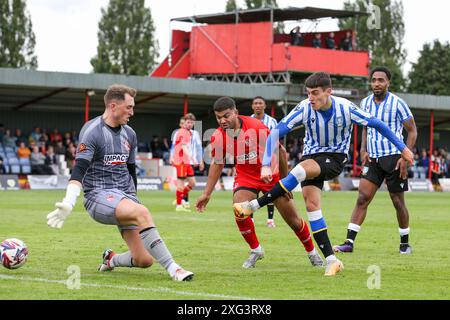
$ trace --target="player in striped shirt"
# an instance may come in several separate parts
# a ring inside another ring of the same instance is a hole
[[[353,123],[363,126],[369,126],[377,129],[381,134],[389,139],[401,153],[405,160],[412,164],[413,160],[413,154],[399,138],[382,122],[359,108],[351,102],[343,98],[332,96],[332,88],[330,75],[321,71],[313,74],[306,79],[305,85],[308,94],[308,98],[299,103],[278,125],[276,129],[272,131],[267,140],[261,175],[261,179],[269,182],[272,178],[272,173],[270,168],[271,158],[277,147],[279,139],[287,134],[297,125],[304,125],[306,133],[304,140],[304,148],[302,162],[295,167],[286,177],[281,180],[268,192],[258,199],[247,202],[237,203],[233,205],[238,216],[246,216],[277,198],[291,191],[301,182],[308,217],[314,237],[327,261],[325,276],[333,276],[343,268],[343,264],[334,254],[327,232],[327,227],[321,211],[321,191],[324,181],[332,179],[341,173],[347,160],[347,155],[349,148]]]
[[[252,104],[251,106],[254,113],[250,116],[257,119],[258,119],[271,130],[277,126],[277,120],[265,113],[266,106],[266,102],[264,98],[260,96],[256,96],[258,97],[253,98]],[[268,216],[267,223],[266,222],[267,227],[276,227],[274,220],[274,205],[275,204],[271,203],[267,205]]]
[[[400,236],[400,254],[411,254],[412,250],[409,244],[409,214],[405,204],[404,192],[408,190],[408,176],[406,163],[401,157],[398,149],[388,140],[372,128],[363,128],[360,154],[363,167],[359,189],[359,195],[347,231],[347,238],[343,244],[334,247],[335,252],[353,252],[354,241],[367,214],[367,209],[378,189],[385,179],[392,202],[396,210]],[[397,96],[388,91],[391,79],[391,73],[386,67],[377,67],[371,71],[370,80],[373,93],[362,100],[360,107],[374,117],[385,123],[395,134],[398,138],[403,140],[403,127],[407,132],[407,145],[409,149],[413,149],[417,136],[417,130],[413,116],[407,104]]]

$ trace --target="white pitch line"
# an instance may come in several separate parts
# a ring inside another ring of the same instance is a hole
[[[240,296],[231,296],[219,294],[206,293],[175,290],[168,288],[163,287],[153,288],[148,288],[134,287],[118,285],[111,285],[92,283],[88,283],[81,281],[81,286],[90,287],[102,288],[117,289],[134,291],[155,292],[162,292],[175,294],[179,295],[196,296],[214,298],[228,299],[237,300],[255,300],[255,298],[246,297]],[[15,276],[0,274],[0,279],[5,280],[25,281],[32,282],[54,283],[59,284],[66,285],[66,280],[54,280],[42,278],[33,278],[29,277]]]

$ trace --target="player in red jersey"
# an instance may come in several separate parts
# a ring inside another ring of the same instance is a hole
[[[269,190],[280,179],[280,174],[275,174],[273,180],[269,183],[265,183],[260,179],[261,163],[263,156],[266,140],[270,130],[260,121],[251,117],[239,116],[234,100],[228,97],[221,97],[214,103],[214,110],[216,118],[220,127],[215,131],[211,139],[212,153],[212,160],[208,176],[207,184],[203,193],[197,200],[196,209],[200,212],[204,211],[225,164],[224,160],[228,154],[233,158],[236,170],[233,199],[234,203],[255,199],[260,191],[264,192]],[[292,229],[303,245],[313,266],[323,266],[323,261],[315,249],[307,223],[299,217],[293,202],[289,197],[281,197],[273,202],[283,218]],[[248,259],[243,263],[243,268],[251,268],[255,267],[256,262],[264,257],[264,251],[257,238],[253,221],[249,216],[243,219],[235,216],[237,225],[241,233],[251,250]],[[284,152],[280,152],[279,170],[283,178],[287,173],[287,164]],[[279,168],[272,168],[277,172]]]
[[[183,117],[184,121],[180,126],[175,135],[175,139],[173,157],[172,161],[173,165],[176,169],[177,173],[176,207],[176,211],[183,211],[190,212],[189,208],[184,207],[182,203],[184,198],[195,185],[194,171],[192,165],[194,157],[192,147],[193,143],[192,142],[193,133],[191,130],[195,121],[195,116],[192,114],[187,114]],[[185,185],[185,180],[189,181],[187,185]]]

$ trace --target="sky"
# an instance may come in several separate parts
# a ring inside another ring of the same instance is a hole
[[[89,73],[93,71],[89,60],[96,55],[98,23],[101,18],[101,8],[107,8],[109,0],[27,0],[27,8],[31,15],[36,41],[35,51],[38,57],[38,70],[45,71],[55,71],[81,73]],[[439,0],[418,1],[414,0],[403,0],[405,31],[404,46],[407,51],[407,62],[404,67],[405,74],[409,71],[412,63],[417,62],[418,57],[424,43],[438,39],[442,42],[450,41],[450,32],[444,27],[444,23],[448,18],[447,1]],[[167,56],[169,48],[171,29],[189,30],[190,24],[174,22],[170,23],[171,18],[223,12],[225,7],[226,0],[145,0],[146,6],[150,8],[156,29],[156,36],[160,48],[158,61],[162,61]],[[344,0],[277,0],[279,7],[303,7],[308,6],[335,9],[342,9]],[[317,27],[316,31],[326,31],[337,30],[337,23],[335,19],[329,19],[320,23]],[[301,29],[310,29],[314,27],[309,21]],[[244,0],[237,0],[238,5],[243,6]],[[286,24],[287,28],[296,24],[296,22]]]

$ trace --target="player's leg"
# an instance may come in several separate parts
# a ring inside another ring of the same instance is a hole
[[[409,213],[405,203],[404,192],[399,192],[395,193],[390,193],[391,200],[396,210],[397,218],[399,226],[400,242],[400,250],[399,250],[401,254],[408,254],[412,253],[412,249],[409,243],[409,235],[410,231],[409,224]]]
[[[404,193],[409,190],[408,184],[408,180],[400,178],[400,170],[395,170],[395,169],[400,158],[400,154],[383,158],[380,164],[386,172],[386,182],[392,202],[396,211],[399,228],[400,240],[400,247],[399,252],[402,254],[412,254],[412,249],[409,243],[409,235],[410,231],[409,224],[409,213],[405,203]]]
[[[286,197],[281,197],[275,200],[274,203],[284,220],[294,232],[304,247],[313,266],[322,266],[324,265],[323,261],[320,256],[317,252],[314,246],[310,232],[307,223],[299,216],[297,211],[295,207],[294,201],[285,196]]]
[[[240,232],[244,239],[250,247],[250,254],[248,258],[243,265],[244,268],[251,268],[255,267],[256,262],[264,257],[264,251],[258,240],[255,230],[253,219],[251,217],[247,217],[242,220],[235,219],[237,225]],[[242,187],[235,190],[233,196],[233,203],[240,202],[248,201],[256,198],[258,191],[250,188],[247,189]]]
[[[334,254],[332,246],[328,236],[326,223],[322,214],[321,205],[321,190],[323,186],[323,181],[319,181],[309,180],[308,185],[302,185],[302,191],[306,207],[308,218],[314,238],[327,262],[327,268],[325,272],[325,275],[333,276],[343,268],[342,262],[338,260]]]
[[[179,281],[189,280],[193,278],[193,273],[185,270],[178,265],[174,260],[169,250],[160,236],[158,231],[148,210],[146,207],[129,199],[122,199],[116,209],[115,215],[121,227],[136,226],[143,246],[149,254],[163,266],[174,280]],[[134,246],[136,240],[133,236],[133,233],[130,234],[125,231],[125,233]],[[110,264],[113,268],[116,264],[115,255],[111,260]],[[133,259],[143,259],[143,257],[135,257],[131,247],[130,249]]]
[[[176,208],[175,210],[179,212],[190,212],[190,210],[186,208],[183,207],[183,198],[185,186],[186,176],[187,175],[186,171],[186,167],[183,165],[179,165],[177,168],[177,172],[176,193]]]
[[[367,209],[369,205],[373,199],[379,187],[378,185],[367,179],[363,178],[360,181],[359,188],[358,197],[354,208],[352,214],[350,222],[348,226],[346,240],[341,244],[333,247],[335,252],[353,252],[354,243],[357,235],[360,230],[363,223],[365,219],[367,213]]]
[[[193,172],[188,172],[188,175],[186,179],[187,183],[184,188],[183,193],[183,206],[186,208],[190,208],[189,197],[189,192],[195,187],[196,183],[192,166],[190,166],[192,171]]]
[[[275,208],[274,203],[269,203],[267,206],[267,210],[268,216],[267,221],[266,223],[267,227],[273,228],[276,227],[274,220],[274,212]]]
[[[315,160],[311,159],[303,161],[291,170],[289,174],[274,185],[271,190],[265,193],[257,199],[250,201],[249,204],[239,203],[234,206],[235,210],[239,212],[244,212],[247,214],[267,205],[276,199],[293,190],[298,184],[307,179],[313,179],[321,174],[321,168]]]

